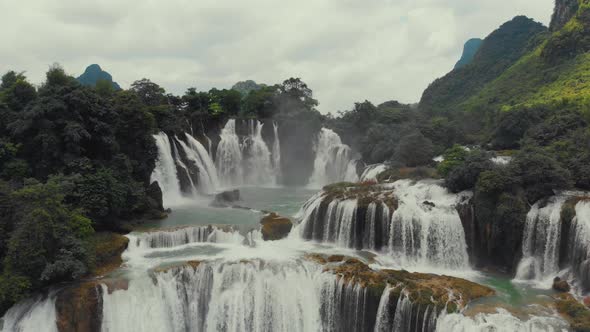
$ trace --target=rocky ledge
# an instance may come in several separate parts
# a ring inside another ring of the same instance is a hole
[[[305,258],[325,266],[325,271],[332,272],[348,283],[356,283],[369,290],[375,296],[380,296],[387,286],[394,287],[390,295],[399,298],[403,292],[412,303],[424,308],[431,306],[436,307],[439,311],[445,309],[449,312],[456,312],[463,308],[471,301],[479,298],[493,295],[495,292],[490,288],[459,278],[429,274],[392,270],[373,270],[366,264],[355,258],[337,255],[329,256],[317,254],[308,254]]]

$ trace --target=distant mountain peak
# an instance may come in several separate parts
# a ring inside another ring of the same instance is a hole
[[[472,38],[467,41],[464,45],[463,53],[459,61],[455,64],[454,70],[465,66],[472,62],[476,54],[483,42],[483,40],[479,38]]]
[[[81,84],[87,86],[96,86],[97,81],[104,80],[110,82],[115,90],[121,90],[121,88],[117,83],[112,80],[112,75],[105,71],[97,64],[90,64],[86,69],[84,73],[77,78],[77,81]]]

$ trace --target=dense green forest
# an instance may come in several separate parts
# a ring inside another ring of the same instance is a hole
[[[469,64],[458,67],[429,86],[418,105],[407,105],[392,101],[376,105],[368,101],[356,103],[351,110],[325,116],[318,112],[312,90],[300,79],[292,78],[275,85],[264,85],[249,81],[240,82],[231,89],[200,91],[190,87],[183,96],[168,95],[163,88],[147,79],[137,80],[125,91],[102,73],[83,85],[58,66],[51,67],[43,84],[37,87],[28,82],[24,74],[11,71],[2,76],[0,93],[0,313],[32,292],[56,283],[78,279],[90,275],[101,259],[100,244],[106,232],[126,232],[133,223],[165,216],[160,188],[149,181],[158,155],[153,135],[160,131],[172,134],[184,132],[218,130],[229,117],[271,119],[281,123],[283,144],[299,148],[286,163],[288,168],[301,169],[302,155],[310,154],[315,133],[323,126],[332,128],[359,153],[366,164],[385,162],[391,167],[379,179],[440,177],[451,191],[474,190],[477,212],[490,226],[491,237],[509,237],[512,225],[521,220],[532,203],[560,189],[590,189],[590,20],[590,0],[580,0],[576,6],[568,5],[568,17],[555,17],[550,30],[527,18],[519,16],[504,24],[485,39]],[[491,158],[499,155],[513,157],[508,165],[493,163]],[[501,265],[512,248],[500,248],[497,260]],[[445,160],[437,164],[432,158],[442,154]]]
[[[290,79],[278,85],[266,86],[248,82],[239,83],[236,89],[199,92],[192,87],[182,96],[167,95],[164,89],[147,79],[138,80],[127,90],[119,90],[111,80],[98,77],[98,81],[80,82],[67,74],[56,64],[47,72],[46,81],[37,88],[28,82],[24,74],[11,71],[3,75],[0,90],[0,263],[0,312],[35,290],[59,282],[77,279],[91,274],[102,259],[103,241],[107,232],[126,232],[133,223],[165,216],[162,205],[162,194],[158,185],[149,181],[157,158],[157,148],[152,135],[160,131],[172,134],[192,131],[193,127],[219,128],[229,117],[278,119],[293,129],[319,131],[323,117],[315,109],[317,102],[304,82],[298,79]],[[310,145],[314,135],[306,135]]]

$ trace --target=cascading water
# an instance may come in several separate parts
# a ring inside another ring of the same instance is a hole
[[[370,197],[375,194],[374,202],[364,205],[357,199],[349,198],[341,199],[332,197],[329,193],[324,192],[315,196],[306,203],[297,217],[301,220],[299,231],[303,238],[325,242],[334,242],[346,247],[387,251],[403,266],[436,267],[454,269],[470,269],[464,230],[456,206],[463,196],[451,194],[437,183],[424,181],[415,183],[408,180],[396,181],[389,189],[389,193],[396,199],[383,197],[388,191],[383,187],[379,187],[378,194],[362,193]],[[384,203],[388,200],[395,207]]]
[[[242,153],[239,138],[236,132],[236,119],[229,119],[222,131],[220,135],[221,139],[217,147],[215,162],[219,177],[222,185],[226,187],[241,185],[243,181],[242,164]]]
[[[188,144],[180,140],[178,140],[188,159],[195,163],[195,164],[199,170],[199,179],[198,190],[203,193],[208,194],[214,193],[219,186],[219,182],[216,169],[214,163],[205,149],[202,144],[193,137],[187,133],[185,134]]]
[[[182,200],[183,196],[180,188],[180,184],[178,178],[176,166],[172,152],[170,142],[168,136],[162,132],[154,136],[158,150],[158,159],[156,162],[156,166],[151,177],[151,181],[157,181],[162,191],[163,197],[163,202],[164,206],[171,206]]]
[[[377,319],[375,325],[374,332],[386,332],[390,331],[401,332],[430,332],[435,330],[438,315],[438,311],[434,305],[423,308],[412,303],[412,302],[402,289],[400,296],[397,299],[391,294],[395,287],[387,286],[381,297],[377,313]]]
[[[572,271],[577,284],[578,284],[583,292],[590,291],[590,201],[586,200],[582,200],[575,205],[576,217],[572,220],[572,224],[569,233],[569,247],[570,263],[572,267]]]
[[[57,332],[55,298],[51,295],[42,297],[42,296],[29,300],[26,300],[16,305],[6,312],[3,318],[4,322],[0,321],[0,331],[5,332],[40,332],[40,326],[43,332]]]
[[[173,144],[174,159],[177,166],[177,174],[179,177],[179,181],[181,185],[181,192],[183,189],[183,183],[181,179],[185,179],[185,192],[186,190],[186,184],[188,181],[188,187],[189,195],[196,195],[198,192],[196,185],[193,179],[193,174],[191,169],[185,164],[180,156],[177,146],[177,144],[183,144],[176,136],[175,138],[176,144]]]
[[[275,184],[278,184],[278,179],[280,178],[281,174],[281,155],[280,142],[278,129],[278,124],[275,122],[273,122],[273,130],[274,138],[272,152],[273,162],[273,166],[275,178]]]
[[[404,265],[434,266],[455,269],[469,269],[469,261],[464,230],[458,213],[456,209],[456,204],[460,199],[460,195],[453,195],[437,183],[425,182],[414,183],[408,180],[394,182],[394,191],[399,203],[398,208],[393,212],[390,230],[389,249],[393,256],[398,258]]]
[[[242,244],[245,239],[238,231],[229,227],[221,228],[209,225],[210,226],[201,226],[185,227],[168,230],[161,230],[150,232],[132,233],[128,236],[130,240],[129,245],[129,250],[132,251],[139,249],[156,248],[169,248],[194,243],[202,243],[206,242],[213,243],[227,243]]]
[[[380,174],[386,170],[387,170],[387,165],[383,164],[376,164],[374,165],[370,165],[366,167],[362,174],[360,178],[361,181],[376,181],[379,174]]]
[[[556,317],[541,316],[535,316],[526,320],[522,320],[514,316],[504,309],[498,309],[497,313],[480,313],[473,317],[468,317],[461,314],[447,314],[443,313],[439,318],[436,325],[436,331],[443,332],[451,331],[456,332],[487,332],[494,331],[527,332],[554,332],[569,331],[569,326],[566,322]]]
[[[267,145],[263,139],[262,134],[263,124],[256,120],[251,120],[249,124],[249,135],[246,140],[245,165],[245,183],[262,185],[273,184],[275,180],[274,176],[275,172],[271,159],[271,153],[269,150]]]
[[[531,280],[542,281],[551,280],[556,276],[559,271],[559,252],[561,236],[561,209],[567,198],[560,196],[554,196],[549,199],[543,207],[543,202],[536,202],[527,215],[525,228],[524,232],[522,250],[523,256],[518,266],[516,276],[516,280]]]
[[[195,266],[184,266],[154,273],[152,277],[133,281],[126,290],[118,290],[111,293],[103,292],[103,331],[240,331],[363,331],[374,325],[375,317],[367,314],[367,290],[357,284],[350,284],[337,279],[335,275],[323,272],[319,266],[307,263],[295,263],[277,264],[255,260],[241,263],[203,262]]]
[[[356,169],[356,165],[357,161],[353,159],[351,148],[347,145],[343,144],[338,134],[331,130],[326,128],[322,128],[319,134],[314,148],[316,156],[314,163],[314,169],[308,185],[315,187],[321,187],[327,184],[345,181],[354,182],[358,181],[358,175]]]

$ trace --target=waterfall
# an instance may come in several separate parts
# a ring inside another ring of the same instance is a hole
[[[278,137],[278,126],[274,123],[274,130],[275,140],[271,151],[262,136],[262,131],[264,126],[260,121],[254,120],[248,120],[248,136],[241,141],[236,132],[236,119],[230,119],[222,130],[221,136],[221,140],[217,148],[216,157],[216,165],[219,177],[224,187],[239,186],[243,184],[254,185],[266,185],[275,184],[280,171],[280,143]]]
[[[391,294],[395,287],[387,286],[383,292],[379,304],[374,332],[386,332],[390,331],[401,332],[430,332],[435,330],[438,315],[438,311],[435,306],[428,306],[424,309],[412,303],[407,294],[402,290],[396,302],[394,296]]]
[[[379,174],[380,174],[386,170],[387,170],[387,166],[384,164],[377,164],[373,165],[370,165],[365,168],[360,178],[360,181],[376,181]]]
[[[569,330],[569,324],[566,322],[556,317],[546,316],[531,316],[528,320],[524,321],[514,316],[504,309],[498,309],[496,313],[480,313],[473,317],[468,317],[461,314],[449,314],[443,313],[439,318],[436,324],[436,331],[444,332],[448,331],[461,332],[480,332],[499,331],[522,332],[556,332]]]
[[[271,154],[266,143],[264,141],[262,135],[263,124],[259,121],[255,120],[250,120],[249,127],[249,135],[246,141],[245,175],[246,177],[245,182],[248,184],[270,184],[274,183],[274,168],[271,161]]]
[[[297,217],[300,221],[299,233],[303,238],[324,242],[334,242],[345,247],[386,251],[404,266],[421,266],[449,268],[469,268],[466,240],[462,224],[456,206],[462,196],[452,194],[437,183],[424,181],[415,183],[408,180],[396,181],[390,188],[380,187],[374,192],[363,192],[362,200],[374,197],[374,201],[367,204],[353,198],[335,198],[328,192],[322,192],[306,202]],[[385,194],[392,194],[397,201],[397,208],[393,211],[382,200]]]
[[[389,249],[393,256],[397,258],[405,265],[435,266],[456,269],[470,267],[464,230],[458,213],[455,206],[459,199],[459,195],[453,195],[437,183],[423,182],[414,183],[408,180],[394,182],[394,191],[399,202],[398,208],[393,212],[390,230]]]
[[[188,159],[195,163],[195,164],[199,170],[199,179],[198,190],[203,193],[209,194],[214,193],[219,186],[219,183],[217,175],[217,171],[213,162],[203,145],[193,137],[187,133],[185,134],[188,144],[180,140],[177,141],[183,149]]]
[[[536,202],[527,215],[523,239],[522,252],[523,256],[517,268],[516,280],[535,280],[540,281],[552,279],[556,276],[559,271],[559,251],[561,235],[561,210],[566,198],[561,196],[554,196],[547,201],[545,206],[541,206],[542,202]]]
[[[183,161],[179,152],[176,144],[173,144],[174,160],[177,166],[177,175],[179,176],[179,181],[181,185],[181,192],[183,189],[186,193],[186,183],[188,182],[188,189],[190,195],[197,195],[198,191],[193,179],[193,174],[187,165]],[[181,145],[181,141],[175,136],[175,142]],[[180,179],[185,179],[186,181],[184,182]],[[185,187],[183,188],[183,182],[185,185]],[[178,173],[179,169],[181,173]]]
[[[586,292],[590,290],[590,201],[586,200],[582,200],[577,203],[575,208],[576,216],[572,221],[569,239],[570,263],[572,267],[572,271],[577,282],[581,287],[583,292]]]
[[[0,321],[0,332],[57,332],[56,317],[55,297],[50,295],[45,297],[39,297],[32,299],[23,301],[14,306],[6,312],[5,316]],[[2,325],[2,320],[4,321]]]
[[[176,166],[172,152],[170,142],[168,137],[165,133],[161,132],[154,136],[158,150],[158,159],[156,162],[156,166],[151,177],[151,181],[157,181],[162,191],[163,197],[163,202],[164,206],[171,206],[182,200],[182,194],[178,178]]]
[[[209,158],[213,158],[212,143],[211,139],[204,133],[203,134],[204,136],[207,141],[208,146],[207,149],[208,155],[211,157]]]
[[[274,173],[275,179],[275,184],[278,184],[278,181],[281,175],[281,157],[280,142],[278,130],[278,124],[275,122],[273,122],[273,131],[274,137],[272,150],[273,164]]]
[[[176,229],[152,231],[154,232],[131,233],[128,236],[130,240],[129,247],[130,252],[139,248],[143,249],[152,248],[167,248],[179,246],[192,243],[202,243],[206,242],[213,243],[227,243],[242,244],[245,238],[236,230],[229,227],[221,228],[209,225],[210,226],[202,226],[184,227]]]
[[[238,135],[236,134],[235,119],[229,119],[222,131],[220,135],[221,139],[217,147],[215,162],[222,185],[228,187],[240,185],[242,184],[242,153]]]
[[[314,170],[310,179],[309,184],[315,187],[321,187],[327,184],[345,181],[354,182],[358,181],[358,177],[356,169],[356,164],[357,160],[353,160],[352,151],[348,145],[343,144],[338,134],[331,130],[326,128],[322,128],[319,134],[314,148],[316,156],[314,163]]]
[[[204,262],[195,267],[187,266],[154,273],[153,277],[132,281],[127,290],[116,290],[111,293],[103,292],[103,331],[278,331],[365,331],[374,326],[377,308],[369,303],[367,290],[359,285],[346,282],[323,270],[320,266],[310,263],[294,263],[279,264],[255,260],[238,263]]]

